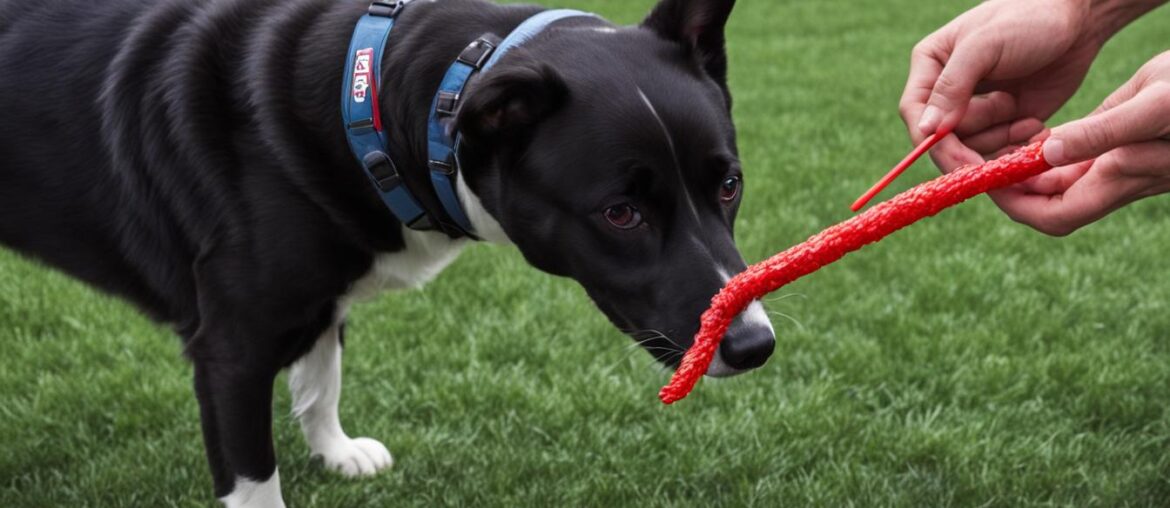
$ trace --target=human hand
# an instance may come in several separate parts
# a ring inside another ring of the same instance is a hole
[[[954,131],[931,152],[936,164],[946,173],[962,165],[977,164],[1011,150],[1044,131],[1045,121],[1076,92],[1100,49],[1116,23],[1090,22],[1093,4],[1086,0],[1047,0],[1028,2],[1013,0],[993,0],[975,7],[923,40],[914,48],[909,78],[900,105],[901,115],[915,144],[937,130]]]
[[[992,198],[1013,219],[1055,236],[1067,235],[1127,204],[1149,196],[1170,192],[1170,50],[1156,57],[1140,69],[1132,79],[1106,99],[1102,105],[1088,117],[1054,128],[1044,143],[1044,152],[1048,162],[1058,167],[1023,184],[992,193]]]

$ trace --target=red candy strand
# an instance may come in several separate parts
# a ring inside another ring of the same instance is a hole
[[[1052,168],[1043,158],[1042,143],[1036,143],[999,159],[975,166],[967,166],[908,190],[854,217],[825,230],[806,241],[749,268],[732,279],[712,300],[711,307],[701,316],[701,328],[669,384],[659,391],[659,398],[667,405],[685,398],[707,370],[731,322],[755,300],[823,267],[864,246],[878,241],[900,229],[981,194],[1022,182]]]
[[[929,136],[913,150],[887,174],[850,206],[854,213],[859,211],[875,197],[885,189],[921,157],[950,133],[943,131]]]

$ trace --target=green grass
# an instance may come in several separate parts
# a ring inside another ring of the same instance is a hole
[[[355,310],[349,333],[342,418],[351,433],[382,438],[397,457],[396,469],[371,481],[345,481],[313,463],[288,411],[287,391],[278,388],[275,432],[286,498],[295,506],[808,506],[1167,506],[1170,486],[1170,198],[1139,203],[1067,239],[1050,239],[1014,224],[983,198],[908,230],[799,282],[769,302],[779,334],[777,354],[763,370],[737,379],[703,383],[686,402],[666,409],[654,397],[667,376],[609,326],[574,284],[538,274],[507,248],[476,247],[422,292],[388,295]],[[187,366],[172,335],[119,303],[6,251],[0,256],[0,506],[213,506]],[[908,148],[896,109],[912,44],[973,2],[743,0],[729,29],[737,112],[749,188],[738,231],[745,257],[757,261],[847,216],[847,204]],[[1130,28],[1106,48],[1083,90],[1059,118],[1087,112],[1154,54],[1170,47],[1170,10],[1162,9]],[[651,2],[566,0],[558,4],[591,9],[625,23],[639,20]],[[898,187],[935,174],[922,163]]]

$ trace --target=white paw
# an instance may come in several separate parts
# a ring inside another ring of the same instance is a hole
[[[393,464],[393,459],[389,451],[383,444],[376,440],[368,438],[343,438],[335,441],[315,452],[314,456],[322,457],[327,468],[338,472],[347,477],[371,476],[384,469],[390,468]]]
[[[231,494],[221,499],[226,508],[285,508],[281,493],[279,471],[274,471],[273,475],[268,480],[260,481],[255,481],[242,477],[237,477],[234,489]]]

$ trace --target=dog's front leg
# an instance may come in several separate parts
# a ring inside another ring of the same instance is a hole
[[[391,455],[383,444],[371,438],[349,438],[342,428],[338,416],[338,408],[341,390],[341,366],[344,323],[332,326],[319,338],[311,351],[294,363],[290,371],[289,382],[293,400],[293,413],[299,420],[313,456],[321,456],[327,468],[351,477],[369,475],[390,467],[393,462]]]
[[[240,358],[225,359],[195,359],[195,387],[200,406],[204,439],[215,485],[216,496],[229,508],[284,508],[271,433],[271,420],[272,388],[278,370],[251,364]]]

